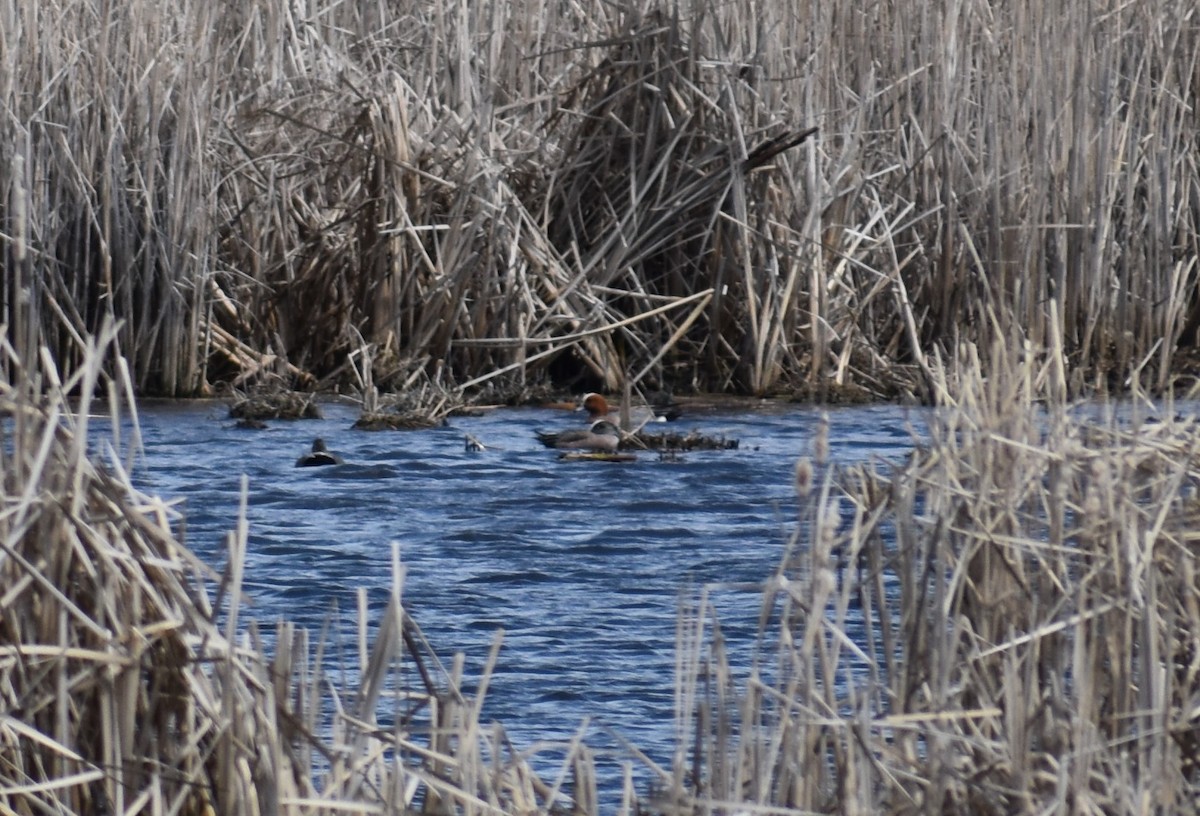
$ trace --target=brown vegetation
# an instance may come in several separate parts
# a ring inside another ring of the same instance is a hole
[[[0,414],[4,414],[0,528],[0,806],[13,812],[295,813],[360,809],[459,813],[548,813],[565,802],[462,694],[462,663],[444,669],[403,608],[399,562],[392,601],[369,648],[364,612],[355,689],[326,676],[322,643],[284,622],[271,638],[239,621],[245,517],[236,520],[225,573],[213,576],[176,538],[174,509],[130,485],[133,439],[102,465],[87,452],[88,396],[130,412],[134,393],[195,394],[213,385],[354,389],[377,408],[380,391],[418,392],[445,402],[459,388],[513,391],[553,379],[687,389],[924,396],[942,406],[928,445],[895,472],[827,470],[822,440],[796,472],[802,526],[778,574],[763,582],[761,659],[744,682],[723,651],[705,589],[680,624],[677,756],[642,807],[657,812],[1122,813],[1194,810],[1200,757],[1200,618],[1195,571],[1200,465],[1194,420],[1091,420],[1067,410],[1066,398],[1091,388],[1166,389],[1200,348],[1197,242],[1200,231],[1200,30],[1189,2],[1021,4],[785,2],[634,8],[600,3],[336,4],[303,18],[296,3],[109,3],[0,1]],[[576,743],[566,759],[576,812],[596,812],[588,749]],[[380,725],[377,703],[398,688],[407,693],[398,723]]]
[[[889,473],[865,464],[843,473],[831,467],[824,432],[795,470],[800,526],[777,573],[763,581],[758,656],[750,667],[729,661],[709,599],[721,586],[705,587],[679,619],[676,755],[649,792],[626,786],[624,808],[659,814],[836,812],[901,813],[1187,812],[1200,795],[1200,620],[1196,576],[1200,436],[1193,418],[1093,418],[1064,404],[1066,370],[1060,353],[1017,362],[999,344],[985,367],[965,346],[953,374],[934,378],[942,403],[927,445]],[[91,460],[84,444],[89,405],[70,410],[65,394],[107,392],[110,411],[130,411],[132,383],[104,376],[97,354],[114,339],[112,330],[95,340],[72,378],[28,362],[40,379],[0,392],[6,432],[0,534],[0,808],[13,813],[212,813],[413,812],[444,814],[598,812],[591,752],[578,741],[567,752],[562,789],[539,780],[499,726],[478,721],[499,641],[472,697],[464,697],[462,660],[446,670],[403,607],[399,558],[391,604],[378,622],[360,611],[355,687],[342,687],[326,666],[332,645],[282,620],[270,638],[239,617],[247,528],[243,512],[229,537],[229,563],[215,576],[176,538],[174,509],[132,487],[127,474],[137,439],[114,440],[115,454]],[[378,720],[381,703],[396,721]]]
[[[245,503],[228,540],[229,561],[217,576],[177,539],[178,512],[162,500],[136,491],[126,474],[139,440],[116,440],[117,454],[103,464],[87,457],[88,403],[71,411],[62,396],[83,384],[110,393],[110,411],[130,411],[131,383],[102,377],[97,355],[75,373],[89,383],[57,382],[58,371],[44,369],[50,399],[37,399],[31,385],[0,388],[0,406],[6,418],[0,526],[0,811],[9,814],[99,814],[168,813],[192,816],[322,813],[550,813],[559,793],[536,777],[499,725],[480,723],[480,706],[501,639],[477,684],[479,699],[463,696],[463,661],[444,668],[401,603],[402,566],[394,553],[395,585],[383,618],[368,622],[365,595],[361,599],[355,664],[333,673],[324,656],[345,648],[282,620],[271,634],[240,618],[247,535]],[[573,746],[564,775],[582,793],[595,786]],[[349,672],[360,679],[352,688],[338,680]],[[381,707],[396,721],[380,721]],[[11,345],[0,349],[14,364]]]
[[[1200,798],[1200,605],[1197,600],[1200,439],[1195,419],[1159,418],[1141,410],[1123,419],[1094,419],[1052,398],[1066,389],[1062,357],[1016,365],[1007,351],[997,351],[986,366],[964,355],[958,376],[936,380],[947,406],[938,413],[928,447],[889,474],[867,465],[833,479],[818,438],[814,458],[801,461],[796,478],[804,527],[763,595],[760,661],[748,672],[728,661],[722,643],[705,590],[680,628],[679,752],[659,810],[665,813],[757,812],[958,813],[982,814],[1192,812]]]
[[[347,362],[355,353],[373,358],[378,388],[395,392],[422,380],[510,393],[551,380],[615,388],[623,378],[654,389],[930,397],[931,359],[967,339],[987,348],[996,337],[1065,348],[1073,389],[1123,387],[1132,374],[1161,389],[1194,361],[1200,320],[1197,275],[1200,37],[1189,2],[1016,4],[787,2],[626,6],[530,2],[337,4],[306,17],[295,3],[157,3],[17,2],[0,2],[0,250],[2,319],[21,350],[44,344],[67,373],[81,362],[74,341],[113,319],[139,393],[192,394],[224,380],[246,387],[266,372],[293,388],[356,387]]]

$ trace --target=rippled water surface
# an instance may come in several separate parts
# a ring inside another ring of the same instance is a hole
[[[504,646],[483,714],[504,723],[518,745],[572,737],[585,716],[593,720],[588,742],[612,746],[615,731],[659,762],[668,763],[672,746],[674,642],[678,597],[702,584],[762,581],[774,569],[796,522],[791,473],[821,419],[822,409],[798,406],[733,414],[699,413],[662,428],[738,438],[738,450],[688,453],[676,462],[643,453],[635,463],[563,462],[536,441],[534,430],[577,427],[580,416],[550,409],[503,409],[479,418],[455,418],[447,427],[417,432],[367,432],[351,430],[358,409],[344,404],[325,405],[322,420],[271,423],[266,431],[236,429],[223,404],[146,404],[139,409],[145,453],[138,480],[152,493],[184,500],[188,545],[216,567],[224,562],[224,536],[235,524],[243,473],[249,484],[247,591],[255,603],[246,613],[268,624],[284,617],[317,631],[336,602],[349,644],[358,589],[368,588],[372,609],[381,610],[391,583],[391,542],[398,542],[408,575],[403,590],[408,608],[444,661],[462,651],[470,677],[478,675],[497,629],[505,631]],[[828,409],[832,458],[842,464],[907,454],[921,415],[892,406]],[[730,642],[750,642],[759,596],[729,589],[715,591]],[[294,468],[295,461],[319,435],[348,463],[330,468]],[[463,450],[466,432],[490,446],[477,454]]]

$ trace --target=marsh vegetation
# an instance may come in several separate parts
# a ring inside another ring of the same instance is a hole
[[[1165,390],[1188,374],[1196,351],[1200,32],[1189,2],[1023,4],[788,2],[633,7],[599,3],[293,4],[45,2],[0,2],[0,196],[2,476],[0,534],[0,806],[15,813],[597,813],[595,776],[586,744],[571,745],[558,778],[541,780],[499,725],[479,720],[491,662],[466,695],[462,661],[443,665],[403,606],[401,560],[383,619],[363,620],[352,672],[327,675],[323,637],[282,622],[270,638],[241,620],[246,517],[231,517],[227,563],[214,572],[181,543],[176,509],[132,486],[129,438],[94,456],[88,445],[89,410],[132,413],[136,394],[200,394],[219,383],[299,389],[507,395],[547,383],[926,399],[941,409],[927,444],[895,470],[831,468],[819,437],[796,471],[797,527],[786,558],[762,583],[761,664],[737,682],[703,589],[680,618],[676,755],[651,790],[625,789],[626,812],[1121,813],[1194,809],[1200,756],[1200,604],[1196,604],[1197,424],[1173,413],[1119,420],[1071,410],[1069,399],[1086,392]],[[398,717],[381,722],[378,703],[405,688]],[[844,626],[851,606],[867,621],[865,643]]]
[[[925,444],[896,466],[834,466],[822,432],[795,468],[795,531],[776,570],[752,589],[761,599],[754,658],[732,657],[708,587],[698,587],[681,609],[676,646],[674,752],[669,763],[653,763],[630,746],[630,778],[620,795],[621,811],[666,814],[729,812],[1003,813],[1187,811],[1197,796],[1199,671],[1195,562],[1200,454],[1196,418],[1166,412],[1111,412],[1053,398],[1067,388],[1061,357],[1016,362],[998,345],[985,367],[968,351],[935,383],[942,403]],[[84,383],[39,368],[44,395],[27,384],[3,387],[5,513],[0,514],[0,691],[0,804],[13,812],[312,813],[316,812],[601,813],[595,757],[584,739],[570,741],[557,771],[533,770],[530,750],[481,716],[502,638],[476,673],[459,656],[447,665],[405,608],[403,563],[394,551],[389,601],[371,611],[362,595],[352,648],[283,618],[270,631],[244,614],[248,521],[231,508],[224,564],[204,564],[182,542],[178,509],[132,485],[137,438],[115,438],[111,452],[89,455],[88,424],[105,406],[68,404],[68,392],[108,393],[108,412],[132,413],[131,383],[107,379],[98,360],[77,370]]]
[[[3,320],[22,349],[44,345],[68,373],[82,360],[78,340],[112,320],[138,393],[200,394],[214,384],[363,388],[365,378],[387,392],[428,385],[507,396],[544,383],[614,389],[626,379],[643,388],[860,397],[931,396],[933,360],[951,357],[960,342],[1062,345],[1072,391],[1123,389],[1132,376],[1160,390],[1191,370],[1200,316],[1197,288],[1198,34],[1189,2],[1017,4],[812,2],[637,5],[524,1],[398,4],[179,3],[169,14],[155,3],[9,2],[1,4],[0,210]]]

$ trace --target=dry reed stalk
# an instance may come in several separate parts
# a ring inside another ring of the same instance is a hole
[[[1068,388],[1062,350],[1018,355],[997,345],[986,362],[966,351],[952,376],[939,374],[938,390],[947,401],[931,419],[930,439],[910,461],[891,470],[861,466],[825,479],[808,463],[796,469],[802,522],[777,575],[764,584],[758,663],[741,673],[725,657],[705,595],[685,619],[679,698],[682,719],[674,774],[656,811],[676,813],[736,809],[748,812],[1035,813],[1072,810],[1101,813],[1190,812],[1200,796],[1200,678],[1196,519],[1200,453],[1195,418],[1149,415],[1134,404],[1130,417],[1061,401]]]
[[[283,620],[269,648],[256,623],[244,621],[240,612],[247,537],[246,494],[229,540],[229,561],[213,590],[214,574],[176,538],[177,509],[134,488],[118,454],[90,457],[88,424],[93,401],[68,404],[67,394],[109,392],[111,417],[132,409],[132,382],[107,382],[101,357],[112,352],[120,327],[106,324],[102,337],[88,338],[78,357],[88,363],[63,376],[47,351],[23,361],[5,337],[0,342],[6,366],[29,373],[19,385],[0,384],[0,408],[6,416],[0,489],[0,803],[3,812],[240,814],[373,813],[539,814],[560,807],[566,798],[539,781],[522,755],[511,748],[500,725],[483,728],[481,706],[500,645],[500,635],[473,698],[462,694],[464,671],[461,659],[447,672],[402,604],[403,568],[393,548],[393,590],[372,641],[364,597],[360,610],[355,686],[340,683],[328,657],[339,636],[326,629],[315,641]],[[596,812],[592,757],[582,746],[563,767],[576,781],[579,807]]]
[[[273,354],[312,381],[344,375],[358,334],[379,348],[378,386],[398,389],[417,361],[461,383],[512,365],[517,386],[584,375],[616,388],[630,370],[657,387],[767,391],[794,388],[817,397],[931,395],[927,358],[1017,335],[1039,347],[1061,342],[1075,369],[1071,389],[1123,387],[1135,371],[1142,385],[1161,390],[1193,362],[1199,347],[1196,72],[1200,44],[1187,0],[1155,0],[1135,5],[1061,0],[1051,15],[1021,4],[982,11],[966,3],[851,6],[846,1],[613,6],[601,3],[340,4],[319,13],[275,0],[235,9],[188,1],[168,14],[143,2],[119,5],[0,2],[0,95],[9,114],[0,125],[2,316],[26,350],[45,344],[66,372],[80,363],[75,339],[114,319],[139,392],[193,393],[253,371],[256,355]],[[671,313],[625,325],[662,302],[713,289],[709,308],[687,328]],[[529,360],[527,342],[549,350],[559,335],[594,331],[584,342]],[[820,143],[793,144],[809,126],[820,125]],[[255,354],[228,354],[220,331]]]

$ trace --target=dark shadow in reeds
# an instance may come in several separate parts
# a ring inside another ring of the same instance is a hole
[[[237,11],[196,3],[169,13],[139,0],[105,6],[40,4],[55,19],[53,39],[26,6],[5,11],[0,134],[0,318],[23,351],[44,344],[66,373],[82,363],[76,340],[111,320],[139,393],[196,394],[269,365],[287,368],[288,388],[339,387],[361,336],[378,348],[378,387],[398,391],[415,369],[465,387],[513,376],[514,390],[552,378],[612,389],[624,378],[652,387],[933,399],[935,360],[963,342],[1061,344],[1072,366],[1071,391],[1166,387],[1196,375],[1199,341],[1196,79],[1200,34],[1185,24],[1164,35],[1161,21],[1191,19],[1189,0],[1161,0],[1103,11],[1075,0],[1051,18],[1012,5],[981,14],[910,1],[877,5],[752,3],[616,6],[604,3],[338,4],[314,22],[297,6],[270,0]],[[794,145],[816,124],[822,138]]]

